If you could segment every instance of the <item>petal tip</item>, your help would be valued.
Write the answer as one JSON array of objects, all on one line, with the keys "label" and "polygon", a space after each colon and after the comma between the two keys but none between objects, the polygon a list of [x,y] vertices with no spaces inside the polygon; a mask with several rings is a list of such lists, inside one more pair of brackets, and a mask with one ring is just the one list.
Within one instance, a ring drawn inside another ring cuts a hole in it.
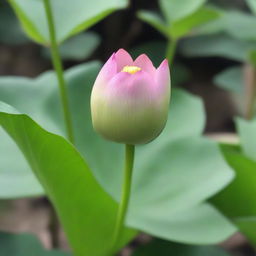
[{"label": "petal tip", "polygon": [[165,65],[169,66],[168,60],[166,59],[164,59],[160,65],[161,67],[161,65]]},{"label": "petal tip", "polygon": [[125,49],[121,48],[114,53],[116,54],[118,55],[119,54],[129,54],[130,55]]}]

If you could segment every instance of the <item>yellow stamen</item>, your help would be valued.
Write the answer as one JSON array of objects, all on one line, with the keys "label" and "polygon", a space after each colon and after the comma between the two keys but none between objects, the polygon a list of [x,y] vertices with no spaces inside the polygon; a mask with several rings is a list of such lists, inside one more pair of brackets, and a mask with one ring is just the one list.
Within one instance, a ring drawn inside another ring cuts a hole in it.
[{"label": "yellow stamen", "polygon": [[136,66],[124,66],[122,70],[122,72],[126,72],[131,74],[135,74],[137,72],[141,70],[141,68]]}]

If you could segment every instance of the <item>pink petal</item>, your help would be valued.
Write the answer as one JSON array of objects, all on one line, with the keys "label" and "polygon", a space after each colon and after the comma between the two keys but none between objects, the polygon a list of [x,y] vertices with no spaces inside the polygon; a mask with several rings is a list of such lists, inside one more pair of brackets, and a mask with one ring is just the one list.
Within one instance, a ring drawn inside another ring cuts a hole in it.
[{"label": "pink petal", "polygon": [[133,60],[128,52],[123,49],[119,49],[115,54],[117,66],[117,72],[120,72],[123,68],[125,66],[130,65],[128,66],[133,65]]},{"label": "pink petal", "polygon": [[142,55],[138,56],[134,62],[134,65],[139,67],[144,71],[148,73],[153,76],[155,75],[156,69],[154,66],[151,61],[146,54],[140,54]]},{"label": "pink petal", "polygon": [[138,72],[134,74],[130,74],[126,72],[121,72],[115,75],[109,82],[108,88],[107,90],[109,94],[113,99],[115,101],[122,102],[126,105],[130,101],[132,106],[132,104],[139,105],[151,100],[151,99],[155,97],[155,90],[156,86],[154,81],[150,75],[146,72],[142,71],[138,71]]},{"label": "pink petal", "polygon": [[168,61],[166,58],[160,65],[157,69],[156,72],[156,76],[155,76],[157,87],[158,92],[161,94],[161,93],[165,93],[169,94],[170,92],[170,82],[171,84],[170,77],[170,73]]},{"label": "pink petal", "polygon": [[99,84],[98,83],[102,84],[106,84],[117,72],[117,67],[115,54],[112,54],[112,55],[103,66],[100,71],[96,79],[95,84]]}]

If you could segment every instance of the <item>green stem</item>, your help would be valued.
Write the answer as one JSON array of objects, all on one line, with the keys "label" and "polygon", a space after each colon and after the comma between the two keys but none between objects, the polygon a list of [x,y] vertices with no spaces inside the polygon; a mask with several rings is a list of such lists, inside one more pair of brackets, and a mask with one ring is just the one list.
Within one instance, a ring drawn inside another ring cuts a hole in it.
[{"label": "green stem", "polygon": [[167,43],[166,58],[168,61],[170,66],[173,62],[173,60],[174,58],[177,45],[177,39],[169,39]]},{"label": "green stem", "polygon": [[134,160],[135,146],[133,145],[125,145],[125,159],[124,174],[122,190],[121,201],[119,205],[117,216],[116,223],[115,222],[113,241],[112,239],[111,254],[115,249],[116,247],[123,230],[126,214],[128,207],[131,189],[132,177],[133,168]]},{"label": "green stem", "polygon": [[247,104],[245,116],[247,120],[251,120],[254,116],[254,109],[256,98],[256,68],[254,67],[252,67],[252,80],[250,84],[249,84],[247,89],[248,91],[247,96],[248,94],[247,103]]},{"label": "green stem", "polygon": [[69,109],[69,105],[67,93],[65,80],[64,79],[62,62],[60,57],[57,43],[56,39],[56,35],[53,18],[51,6],[49,0],[44,0],[44,4],[46,16],[47,17],[49,33],[50,37],[51,47],[51,52],[52,62],[57,75],[58,82],[60,94],[62,105],[63,111],[66,127],[68,138],[72,144],[73,142],[74,144],[74,139],[72,125],[71,117]]}]

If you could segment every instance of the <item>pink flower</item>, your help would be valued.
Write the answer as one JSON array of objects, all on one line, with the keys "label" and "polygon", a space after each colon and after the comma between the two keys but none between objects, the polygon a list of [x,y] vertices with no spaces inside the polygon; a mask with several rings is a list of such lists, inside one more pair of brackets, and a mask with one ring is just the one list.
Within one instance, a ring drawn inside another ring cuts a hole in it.
[{"label": "pink flower", "polygon": [[168,61],[165,59],[157,69],[153,65],[150,59],[144,54],[140,55],[134,62],[129,54],[125,50],[120,49],[109,58],[99,73],[94,84],[91,96],[91,109],[93,126],[95,130],[105,138],[117,142],[129,144],[139,144],[148,143],[159,135],[164,127],[167,120],[170,97],[170,75]]}]

